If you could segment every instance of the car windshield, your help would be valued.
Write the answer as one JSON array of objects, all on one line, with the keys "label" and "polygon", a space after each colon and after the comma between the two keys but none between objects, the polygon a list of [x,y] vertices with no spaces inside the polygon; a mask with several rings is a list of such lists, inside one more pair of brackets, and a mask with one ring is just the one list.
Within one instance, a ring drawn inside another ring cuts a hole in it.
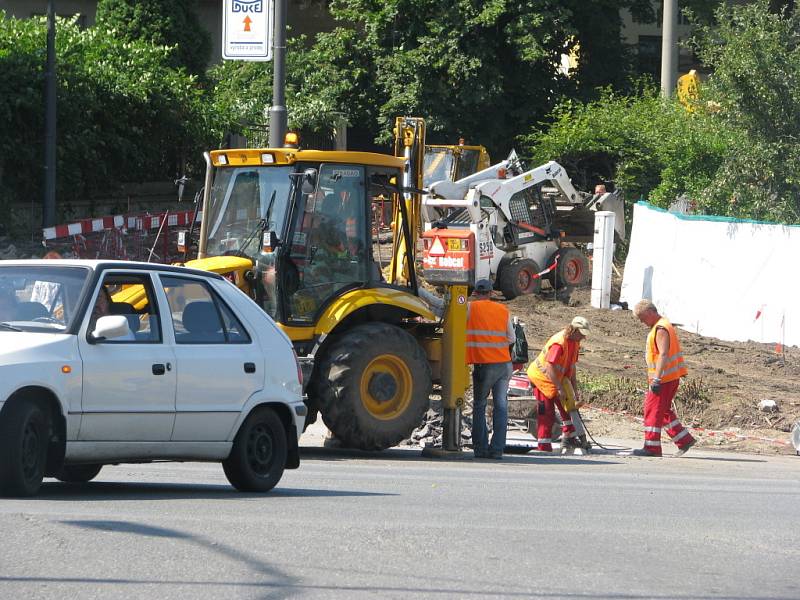
[{"label": "car windshield", "polygon": [[291,185],[290,174],[293,168],[286,166],[263,166],[255,167],[221,168],[217,170],[211,193],[209,214],[202,217],[209,225],[207,252],[211,255],[221,255],[227,252],[240,252],[252,257],[258,253],[261,247],[261,219],[268,220],[267,229],[280,235],[284,229],[289,203],[288,198]]},{"label": "car windshield", "polygon": [[82,290],[90,274],[89,269],[82,267],[51,265],[18,265],[0,266],[0,323],[3,330],[62,332],[69,328],[76,315]]}]

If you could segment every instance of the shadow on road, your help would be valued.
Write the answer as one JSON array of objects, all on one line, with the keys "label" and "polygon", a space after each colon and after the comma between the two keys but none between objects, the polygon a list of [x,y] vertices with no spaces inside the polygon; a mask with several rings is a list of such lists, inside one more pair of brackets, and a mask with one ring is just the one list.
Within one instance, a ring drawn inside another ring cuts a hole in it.
[{"label": "shadow on road", "polygon": [[366,451],[350,449],[315,447],[300,447],[301,459],[308,459],[330,461],[343,461],[355,459],[367,459],[371,461],[393,461],[439,463],[445,462],[458,463],[466,465],[493,465],[493,466],[534,464],[539,465],[562,465],[567,464],[598,465],[621,464],[620,460],[607,460],[574,456],[561,456],[542,453],[518,454],[505,454],[502,460],[474,459],[471,451],[465,451],[456,454],[432,457],[422,455],[421,450],[390,449],[381,451]]},{"label": "shadow on road", "polygon": [[386,493],[323,489],[283,488],[277,487],[265,494],[239,492],[230,486],[223,484],[196,484],[133,482],[110,482],[94,481],[83,484],[74,484],[55,482],[45,482],[37,497],[26,500],[34,502],[38,499],[50,501],[73,501],[168,500],[224,499],[230,501],[254,499],[267,500],[271,498],[304,497],[369,497],[392,496],[397,494]]},{"label": "shadow on road", "polygon": [[[267,588],[268,594],[263,598],[287,598],[293,595],[292,589],[300,584],[300,580],[284,571],[256,554],[241,550],[204,536],[175,529],[154,526],[131,521],[115,520],[85,520],[78,519],[59,521],[63,524],[82,529],[154,537],[177,539],[186,544],[197,547],[244,566],[249,569],[253,577],[269,581],[263,581],[259,584]],[[178,583],[182,585],[220,585],[219,582],[198,582],[190,580],[175,582],[168,582],[147,580],[104,578],[53,578],[54,581],[79,583],[106,584],[116,585],[121,584],[171,584]]]}]

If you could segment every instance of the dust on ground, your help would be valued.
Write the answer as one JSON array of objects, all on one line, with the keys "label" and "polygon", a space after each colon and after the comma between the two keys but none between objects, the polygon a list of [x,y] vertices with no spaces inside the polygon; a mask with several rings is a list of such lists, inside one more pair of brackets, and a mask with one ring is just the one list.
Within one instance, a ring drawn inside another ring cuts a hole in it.
[{"label": "dust on ground", "polygon": [[[693,432],[702,446],[761,453],[795,454],[789,442],[791,428],[800,418],[800,348],[788,347],[778,354],[774,344],[723,341],[678,330],[689,374],[682,382],[675,403],[676,410],[684,425],[709,430]],[[575,315],[585,316],[591,323],[591,336],[583,342],[578,371],[579,385],[583,399],[592,407],[587,412],[591,434],[624,439],[641,439],[643,435],[641,420],[646,380],[644,350],[648,329],[635,318],[630,310],[601,310],[590,307],[590,289],[580,288],[572,291],[568,299],[557,300],[546,296],[522,296],[511,301],[499,300],[524,322],[532,361],[549,336],[568,324]],[[763,399],[775,400],[778,411],[767,413],[759,410],[758,403]]]}]

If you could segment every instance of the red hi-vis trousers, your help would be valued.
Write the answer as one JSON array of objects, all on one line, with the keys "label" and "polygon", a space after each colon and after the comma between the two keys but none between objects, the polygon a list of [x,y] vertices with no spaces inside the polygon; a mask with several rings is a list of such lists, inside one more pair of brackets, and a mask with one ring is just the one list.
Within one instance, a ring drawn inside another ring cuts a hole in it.
[{"label": "red hi-vis trousers", "polygon": [[666,428],[668,434],[676,445],[681,448],[693,441],[691,434],[680,422],[672,407],[672,402],[679,386],[679,379],[662,384],[658,395],[648,389],[644,402],[644,422],[645,432],[644,451],[657,456],[662,456],[661,437],[662,428]]},{"label": "red hi-vis trousers", "polygon": [[563,434],[562,439],[575,436],[575,429],[571,419],[571,415],[564,409],[560,400],[556,398],[550,399],[543,395],[538,388],[534,387],[534,397],[537,401],[537,436],[538,450],[552,452],[552,431],[555,418],[555,409],[557,408],[562,420],[562,430]]}]

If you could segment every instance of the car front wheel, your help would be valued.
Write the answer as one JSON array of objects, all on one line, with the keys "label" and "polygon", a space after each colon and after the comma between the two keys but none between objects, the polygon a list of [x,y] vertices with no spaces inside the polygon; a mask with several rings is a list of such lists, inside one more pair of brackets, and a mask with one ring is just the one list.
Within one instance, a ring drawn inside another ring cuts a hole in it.
[{"label": "car front wheel", "polygon": [[286,463],[288,449],[285,429],[278,415],[269,407],[261,407],[255,409],[246,419],[236,436],[230,456],[222,463],[225,474],[231,484],[239,491],[252,492],[266,492],[272,489],[281,479]]},{"label": "car front wheel", "polygon": [[73,483],[85,483],[90,481],[96,477],[101,470],[103,465],[93,464],[85,464],[80,465],[64,465],[59,473],[55,477],[62,482]]},{"label": "car front wheel", "polygon": [[39,491],[44,477],[47,456],[49,423],[46,414],[37,403],[27,400],[15,402],[5,409],[0,428],[0,491],[3,495],[20,496],[33,496]]}]

